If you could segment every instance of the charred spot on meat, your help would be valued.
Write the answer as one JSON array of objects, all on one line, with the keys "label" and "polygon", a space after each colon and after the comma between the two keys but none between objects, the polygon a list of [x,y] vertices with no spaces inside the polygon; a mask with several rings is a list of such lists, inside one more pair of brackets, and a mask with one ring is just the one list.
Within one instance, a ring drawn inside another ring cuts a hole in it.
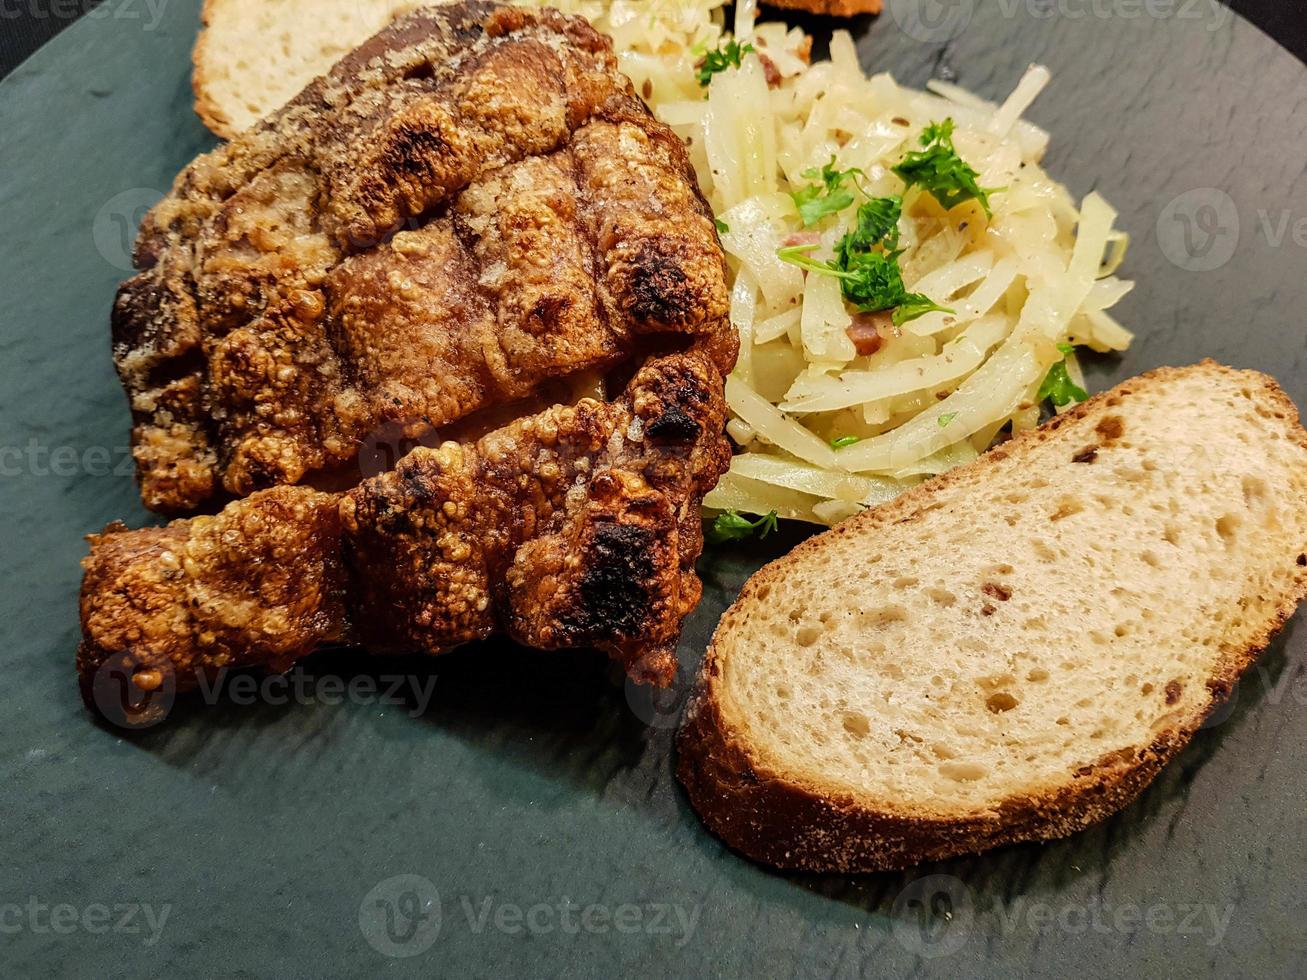
[{"label": "charred spot on meat", "polygon": [[113,312],[114,360],[132,403],[134,451],[144,503],[163,512],[191,511],[222,494],[237,498],[215,513],[133,532],[117,524],[94,536],[84,566],[78,670],[86,697],[105,668],[181,693],[230,668],[281,670],[327,643],[436,654],[498,631],[539,650],[592,645],[610,653],[636,680],[664,685],[674,678],[680,624],[699,600],[700,503],[729,463],[723,384],[739,346],[729,322],[725,264],[711,216],[679,139],[653,118],[617,69],[610,43],[581,19],[480,1],[410,13],[358,49],[273,116],[189,166],[144,223],[135,254],[140,273],[123,285]]}]

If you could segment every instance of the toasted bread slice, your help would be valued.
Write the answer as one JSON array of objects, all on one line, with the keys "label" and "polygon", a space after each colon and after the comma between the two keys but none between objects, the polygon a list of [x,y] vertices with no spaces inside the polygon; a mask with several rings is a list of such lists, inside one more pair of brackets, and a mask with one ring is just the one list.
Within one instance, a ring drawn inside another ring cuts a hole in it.
[{"label": "toasted bread slice", "polygon": [[[336,61],[405,12],[450,0],[204,0],[202,30],[193,53],[193,84],[196,111],[209,130],[228,139],[282,106],[316,77],[326,73]],[[837,16],[880,12],[882,0],[769,0],[770,5]]]},{"label": "toasted bread slice", "polygon": [[326,73],[340,58],[386,26],[394,17],[420,7],[438,4],[440,0],[296,0],[205,0],[202,16],[203,26],[193,53],[193,84],[196,111],[209,130],[227,139],[284,105],[316,77]]},{"label": "toasted bread slice", "polygon": [[763,0],[764,4],[774,7],[799,10],[815,14],[840,17],[850,17],[866,14],[879,14],[883,6],[883,0]]},{"label": "toasted bread slice", "polygon": [[679,777],[709,827],[745,855],[782,868],[850,871],[888,870],[1017,841],[1063,837],[1104,818],[1129,803],[1179,751],[1307,594],[1307,439],[1293,404],[1270,378],[1208,363],[1155,371],[1105,393],[962,467],[808,541],[752,577],[717,629],[679,737]]}]

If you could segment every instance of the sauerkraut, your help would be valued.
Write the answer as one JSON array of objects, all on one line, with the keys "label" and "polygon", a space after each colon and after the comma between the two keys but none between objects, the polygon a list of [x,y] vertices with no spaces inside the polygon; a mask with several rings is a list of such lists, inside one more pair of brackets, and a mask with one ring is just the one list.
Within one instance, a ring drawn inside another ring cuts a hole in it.
[{"label": "sauerkraut", "polygon": [[[979,454],[1009,427],[1015,432],[1039,424],[1041,384],[1056,365],[1083,387],[1072,346],[1108,351],[1128,347],[1132,335],[1107,312],[1134,284],[1116,276],[1127,241],[1113,226],[1115,212],[1098,193],[1077,201],[1039,166],[1050,136],[1021,117],[1051,78],[1046,68],[1032,65],[1003,103],[995,105],[950,84],[932,82],[925,92],[902,87],[888,74],[865,75],[848,32],[834,31],[828,60],[809,64],[810,41],[800,30],[778,22],[756,23],[756,1],[736,4],[733,35],[725,32],[721,3],[714,0],[553,0],[554,5],[586,15],[614,38],[622,67],[657,115],[684,139],[705,194],[715,211],[731,274],[731,317],[742,338],[739,364],[728,382],[729,433],[739,449],[729,472],[706,500],[706,507],[832,524]],[[804,228],[792,194],[812,185],[814,171],[824,166],[855,171],[858,198],[902,197],[896,257],[905,289],[946,307],[895,326],[888,317],[857,313],[833,276],[806,272],[777,253],[800,242],[814,260],[828,259],[856,219],[856,203]],[[918,147],[923,130],[950,119],[955,149],[989,191],[989,212],[974,198],[946,209],[928,192],[906,185],[892,168]],[[703,87],[695,76],[704,56],[732,38],[745,53]]]}]

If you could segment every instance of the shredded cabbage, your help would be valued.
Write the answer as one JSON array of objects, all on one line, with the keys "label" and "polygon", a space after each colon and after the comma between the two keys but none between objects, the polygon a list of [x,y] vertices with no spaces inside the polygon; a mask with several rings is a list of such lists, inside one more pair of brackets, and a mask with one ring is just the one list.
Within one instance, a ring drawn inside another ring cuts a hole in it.
[{"label": "shredded cabbage", "polygon": [[[733,38],[752,47],[735,67],[714,74],[705,94],[695,75],[702,54],[729,39],[720,0],[551,0],[549,5],[584,15],[614,39],[621,67],[658,116],[683,138],[706,197],[720,220],[731,279],[731,318],[742,339],[739,365],[727,383],[728,432],[741,450],[706,506],[830,524],[890,498],[918,481],[974,459],[1010,424],[1015,432],[1039,423],[1036,392],[1068,342],[1100,351],[1125,350],[1133,336],[1107,312],[1134,284],[1117,276],[1128,240],[1111,226],[1116,214],[1097,193],[1079,204],[1039,166],[1050,135],[1022,117],[1051,78],[1047,69],[1032,65],[1001,104],[934,80],[925,92],[900,87],[889,74],[866,75],[848,32],[834,31],[829,60],[809,64],[809,38],[780,22],[757,23],[757,0],[736,3]],[[860,196],[903,196],[898,259],[906,288],[948,308],[893,327],[886,317],[858,315],[841,295],[839,279],[798,269],[776,255],[785,244],[812,244],[811,257],[824,261],[855,221],[856,203],[804,229],[790,194],[813,183],[808,173],[833,160],[838,170],[859,169]],[[952,119],[954,146],[989,194],[992,217],[973,199],[946,211],[928,192],[909,187],[892,171],[930,124]],[[1066,368],[1083,387],[1079,364],[1070,356]]]}]

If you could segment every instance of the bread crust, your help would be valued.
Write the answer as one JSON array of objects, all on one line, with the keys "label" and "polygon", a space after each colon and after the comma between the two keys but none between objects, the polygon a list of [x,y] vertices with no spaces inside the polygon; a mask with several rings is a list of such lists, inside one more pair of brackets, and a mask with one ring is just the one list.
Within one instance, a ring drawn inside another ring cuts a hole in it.
[{"label": "bread crust", "polygon": [[218,102],[211,94],[209,76],[207,69],[208,60],[207,51],[208,29],[223,0],[204,0],[201,15],[202,26],[192,53],[192,88],[195,100],[194,107],[197,114],[208,129],[223,139],[230,139],[238,132]]},{"label": "bread crust", "polygon": [[1307,597],[1307,567],[1301,567],[1264,622],[1257,624],[1241,647],[1228,649],[1207,683],[1208,702],[1156,734],[1148,746],[1111,753],[1069,775],[1066,783],[1042,793],[1009,797],[985,813],[954,819],[869,807],[852,794],[820,787],[759,764],[744,736],[727,723],[717,694],[723,656],[718,641],[734,629],[742,609],[761,589],[786,576],[789,564],[823,548],[832,535],[873,535],[877,529],[914,518],[943,490],[1010,456],[1022,454],[1048,440],[1073,421],[1116,406],[1133,393],[1193,371],[1237,374],[1260,390],[1260,398],[1280,412],[1292,440],[1307,449],[1307,439],[1294,404],[1271,377],[1254,372],[1238,372],[1207,359],[1192,368],[1161,368],[1121,384],[995,449],[968,466],[953,470],[803,543],[753,576],[717,627],[677,739],[677,775],[707,826],[730,846],[752,859],[780,868],[816,871],[863,872],[892,870],[1012,843],[1065,837],[1106,818],[1131,803],[1190,740],[1208,716],[1226,700],[1237,681]]},{"label": "bread crust", "polygon": [[851,17],[867,14],[879,14],[883,6],[883,0],[763,0],[768,6],[798,10],[820,15],[839,17]]}]

